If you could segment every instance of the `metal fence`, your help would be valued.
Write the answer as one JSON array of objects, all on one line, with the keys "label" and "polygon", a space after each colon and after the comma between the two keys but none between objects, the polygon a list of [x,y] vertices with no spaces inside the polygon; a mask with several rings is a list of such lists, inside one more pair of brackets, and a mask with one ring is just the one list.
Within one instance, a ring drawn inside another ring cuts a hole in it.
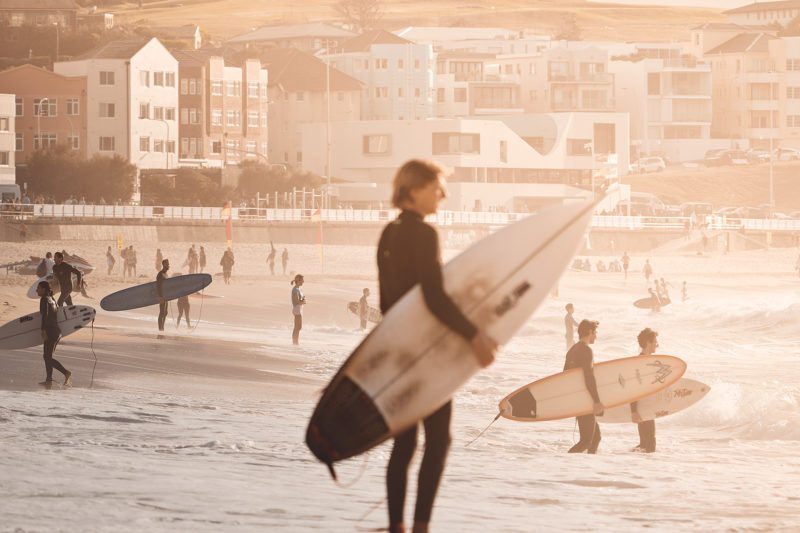
[{"label": "metal fence", "polygon": [[[0,208],[0,217],[9,217],[17,219],[93,220],[119,221],[140,220],[224,220],[229,214],[218,207],[148,206],[113,205],[19,204],[3,204]],[[687,217],[618,216],[593,215],[591,227],[601,229],[655,229],[671,231],[686,231],[692,229],[800,232],[800,220],[790,219],[747,219],[710,216],[697,218],[693,221]],[[365,209],[292,209],[232,207],[229,215],[235,221],[287,222],[385,223],[397,217],[398,209],[369,210]],[[441,226],[472,226],[476,225],[503,226],[526,217],[527,213],[482,212],[457,211],[440,211],[427,219],[431,222]]]}]

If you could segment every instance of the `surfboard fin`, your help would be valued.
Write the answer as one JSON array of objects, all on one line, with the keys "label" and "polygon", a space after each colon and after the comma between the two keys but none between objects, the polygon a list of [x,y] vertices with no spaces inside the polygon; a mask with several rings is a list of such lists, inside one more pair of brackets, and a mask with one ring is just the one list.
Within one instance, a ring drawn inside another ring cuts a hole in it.
[{"label": "surfboard fin", "polygon": [[333,466],[333,462],[327,462],[325,463],[334,481],[337,481],[337,476]]}]

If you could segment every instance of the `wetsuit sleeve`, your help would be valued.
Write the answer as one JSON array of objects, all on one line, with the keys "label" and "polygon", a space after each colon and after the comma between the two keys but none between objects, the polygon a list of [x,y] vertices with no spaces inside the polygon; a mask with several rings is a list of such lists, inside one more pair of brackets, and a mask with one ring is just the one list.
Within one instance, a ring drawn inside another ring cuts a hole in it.
[{"label": "wetsuit sleeve", "polygon": [[600,402],[596,381],[593,371],[593,359],[591,351],[588,347],[585,352],[581,354],[581,360],[580,365],[583,370],[584,378],[586,386],[594,402]]},{"label": "wetsuit sleeve", "polygon": [[419,232],[417,241],[418,245],[414,258],[414,267],[421,285],[424,300],[428,308],[441,322],[468,340],[472,339],[477,333],[477,329],[467,318],[444,291],[442,273],[442,266],[439,259],[438,235],[433,227],[422,225]]},{"label": "wetsuit sleeve", "polygon": [[[376,259],[379,273],[382,271],[384,259],[386,244],[385,242],[386,238],[387,227],[383,232],[379,241],[377,251],[377,257]],[[388,309],[388,300],[384,283],[379,283],[379,307],[382,313],[386,313]]]},{"label": "wetsuit sleeve", "polygon": [[48,318],[49,308],[46,302],[46,298],[40,298],[40,309],[39,309],[41,316],[41,330],[45,331]]}]

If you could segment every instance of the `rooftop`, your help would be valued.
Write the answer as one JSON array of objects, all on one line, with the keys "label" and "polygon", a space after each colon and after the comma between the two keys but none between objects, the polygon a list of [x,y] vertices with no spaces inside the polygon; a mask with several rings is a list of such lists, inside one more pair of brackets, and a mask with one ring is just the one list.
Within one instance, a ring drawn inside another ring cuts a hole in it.
[{"label": "rooftop", "polygon": [[768,42],[777,38],[763,33],[741,33],[705,53],[704,55],[738,53],[755,52],[768,53]]},{"label": "rooftop", "polygon": [[783,1],[759,2],[724,11],[723,14],[726,15],[754,12],[762,12],[777,9],[783,9],[796,8],[800,7],[800,0],[785,0]]},{"label": "rooftop", "polygon": [[269,26],[262,27],[241,35],[231,38],[227,42],[231,43],[261,41],[271,41],[285,39],[305,37],[330,37],[338,39],[349,38],[355,36],[354,33],[332,25],[323,23],[310,23],[306,24]]},{"label": "rooftop", "polygon": [[[280,85],[288,92],[303,91],[325,91],[327,83],[327,64],[314,56],[294,48],[276,48],[262,54],[260,58],[263,66],[269,71],[269,87]],[[330,88],[337,91],[360,90],[362,85],[360,81],[336,69],[330,67]]]},{"label": "rooftop", "polygon": [[344,53],[368,51],[373,44],[413,44],[408,40],[384,30],[374,30],[345,41],[337,50]]}]

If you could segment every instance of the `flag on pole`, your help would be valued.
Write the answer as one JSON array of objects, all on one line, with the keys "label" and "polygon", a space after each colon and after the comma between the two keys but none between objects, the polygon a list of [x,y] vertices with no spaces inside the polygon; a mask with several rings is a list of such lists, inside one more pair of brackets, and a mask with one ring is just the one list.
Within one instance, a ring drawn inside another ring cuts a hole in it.
[{"label": "flag on pole", "polygon": [[318,208],[311,216],[311,222],[318,222],[317,241],[320,264],[324,269],[323,250],[323,235],[322,226],[321,209]]},{"label": "flag on pole", "polygon": [[223,217],[227,216],[226,227],[226,234],[228,247],[232,249],[232,218],[231,201],[228,201],[224,208],[221,211],[221,216]]}]

